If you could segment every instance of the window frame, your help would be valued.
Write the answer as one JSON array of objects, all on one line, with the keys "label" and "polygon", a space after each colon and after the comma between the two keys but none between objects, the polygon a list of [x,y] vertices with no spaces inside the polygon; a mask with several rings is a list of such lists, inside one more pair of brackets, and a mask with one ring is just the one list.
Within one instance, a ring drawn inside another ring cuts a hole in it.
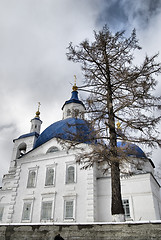
[{"label": "window frame", "polygon": [[[66,222],[76,221],[76,193],[75,195],[69,196],[64,196],[64,204],[63,202],[64,206],[63,215],[63,220]],[[72,216],[70,217],[67,216],[67,207],[66,203],[68,202],[73,202],[72,210],[73,208]]]},{"label": "window frame", "polygon": [[[130,202],[128,198],[123,198],[125,199],[122,199],[123,208],[124,208],[125,219],[128,220],[126,219],[131,219],[131,213],[130,206]],[[124,202],[127,201],[127,203]]]},{"label": "window frame", "polygon": [[[45,187],[54,187],[55,186],[55,182],[56,170],[56,164],[52,165],[48,165],[46,166],[45,175]],[[53,183],[52,184],[48,184],[46,183],[47,181],[47,172],[49,169],[53,169],[54,170],[53,179]]]},{"label": "window frame", "polygon": [[67,117],[71,116],[71,109],[67,109],[66,116],[67,114]]},{"label": "window frame", "polygon": [[[43,221],[50,221],[54,218],[52,218],[53,214],[53,200],[49,199],[47,200],[43,200],[41,204],[41,213],[40,220]],[[47,218],[43,217],[43,205],[47,203],[51,203],[51,209],[50,218]]]},{"label": "window frame", "polygon": [[[54,212],[55,206],[55,198],[56,192],[50,192],[52,193],[47,193],[41,194],[42,196],[41,205],[40,218],[40,222],[53,222],[54,220],[54,216],[55,210]],[[46,219],[42,218],[42,211],[43,203],[44,203],[46,202],[52,202],[51,212],[51,216],[50,219]]]},{"label": "window frame", "polygon": [[[72,163],[74,162],[70,163],[67,163],[66,166],[65,183],[68,184],[72,184],[76,183],[76,163]],[[69,177],[69,173],[68,170],[71,166],[72,167],[74,168],[74,172],[73,181],[70,181]]]},{"label": "window frame", "polygon": [[46,153],[48,154],[51,153],[56,153],[60,151],[58,147],[56,146],[51,146],[47,151]]},{"label": "window frame", "polygon": [[[28,199],[23,201],[22,213],[21,218],[21,222],[27,222],[25,223],[31,222],[32,218],[33,206],[33,200],[35,199]],[[29,217],[28,219],[23,218],[24,214],[25,204],[30,204],[30,208]]]},{"label": "window frame", "polygon": [[[33,167],[35,168],[30,168],[28,169],[28,173],[27,186],[28,189],[35,188],[36,187],[37,179],[38,171],[38,167]],[[29,185],[29,181],[30,173],[31,172],[34,171],[35,173],[34,184],[33,185]]]}]

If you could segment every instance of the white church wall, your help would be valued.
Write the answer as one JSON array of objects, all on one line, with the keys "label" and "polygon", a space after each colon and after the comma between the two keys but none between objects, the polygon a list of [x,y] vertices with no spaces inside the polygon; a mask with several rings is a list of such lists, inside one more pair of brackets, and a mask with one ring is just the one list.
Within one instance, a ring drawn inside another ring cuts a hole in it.
[{"label": "white church wall", "polygon": [[9,173],[4,175],[2,180],[3,186],[2,187],[2,191],[5,190],[12,190],[13,186],[14,188],[15,176],[15,172],[11,172]]},{"label": "white church wall", "polygon": [[[91,171],[90,180],[93,175],[93,169],[89,170],[80,170],[80,166],[75,164],[75,155],[72,153],[68,154],[64,151],[59,151],[54,153],[50,153],[44,154],[53,143],[54,147],[56,145],[56,141],[54,140],[47,143],[43,147],[39,147],[39,156],[34,151],[38,151],[38,149],[36,149],[25,156],[17,161],[17,164],[21,166],[21,169],[19,187],[17,193],[17,198],[14,213],[14,222],[21,222],[23,208],[23,204],[26,200],[32,202],[32,222],[40,222],[41,206],[43,199],[53,200],[53,216],[51,219],[51,221],[63,222],[68,220],[64,220],[64,213],[62,210],[64,207],[64,201],[70,199],[74,200],[74,209],[75,213],[74,217],[72,221],[78,221],[85,222],[89,216],[86,215],[89,209],[93,221],[94,217],[94,196],[95,192],[89,192],[94,190],[92,185],[92,190],[88,189],[87,177]],[[46,187],[45,184],[46,171],[46,167],[51,165],[55,166],[55,185]],[[75,183],[66,184],[66,171],[67,165],[75,165]],[[37,173],[36,186],[35,188],[27,188],[28,175],[29,169],[36,169]],[[93,199],[88,199],[88,195],[93,194]],[[57,145],[59,148],[61,146]],[[86,204],[88,202],[89,206]],[[91,210],[93,211],[91,214]]]},{"label": "white church wall", "polygon": [[110,222],[112,221],[111,210],[111,181],[109,177],[104,177],[102,178],[98,178],[97,181],[97,221],[104,222],[108,221]]},{"label": "white church wall", "polygon": [[64,106],[63,113],[63,119],[74,117],[77,117],[82,119],[84,116],[85,109],[81,104],[75,103],[69,103],[71,104],[67,104]]},{"label": "white church wall", "polygon": [[138,174],[128,178],[129,179],[123,179],[121,180],[122,186],[122,193],[123,197],[126,196],[132,197],[131,198],[132,214],[131,218],[136,221],[143,220],[152,220],[156,219],[156,217],[153,205],[153,199],[151,185],[151,174],[149,173],[145,173],[147,174]]},{"label": "white church wall", "polygon": [[154,210],[153,205],[152,195],[150,193],[148,194],[133,195],[132,200],[134,211],[134,221],[150,220],[154,220],[156,218]]},{"label": "white church wall", "polygon": [[154,196],[153,200],[154,204],[153,202],[155,211],[156,219],[156,220],[160,220],[161,218],[161,203],[159,198],[155,196]]},{"label": "white church wall", "polygon": [[[0,211],[2,211],[3,215],[3,222],[7,222],[6,223],[8,222],[8,213],[10,209],[11,195],[11,190],[7,190],[5,191],[1,190],[3,191],[0,193]],[[1,224],[2,220],[0,217],[0,222]]]},{"label": "white church wall", "polygon": [[[55,155],[58,156],[62,154],[64,154],[65,150],[62,150],[62,146],[58,143],[56,139],[52,139],[50,140],[36,148],[32,151],[27,154],[27,158],[32,158],[36,157],[37,158],[39,156],[43,155],[48,154],[47,151],[53,146],[57,147],[59,151],[58,151],[54,153],[53,151],[53,154],[57,154]],[[51,154],[50,152],[49,154]]]},{"label": "white church wall", "polygon": [[[150,173],[146,173],[148,174],[140,174],[127,178],[122,178],[121,180],[122,198],[124,200],[128,200],[130,209],[130,216],[125,220],[131,220],[135,221],[144,220],[149,220],[160,219],[158,212],[158,204],[156,198],[153,197],[151,186],[152,182]],[[98,221],[112,221],[111,214],[111,182],[110,178],[104,178],[99,178],[97,181],[98,196],[97,199],[97,211]],[[158,187],[156,195],[157,194],[158,194],[159,189]],[[154,186],[153,189],[155,189]]]},{"label": "white church wall", "polygon": [[150,175],[151,181],[151,186],[153,197],[154,206],[156,218],[157,220],[161,219],[161,205],[160,190],[160,186],[156,179],[152,176],[154,175]]},{"label": "white church wall", "polygon": [[14,145],[12,153],[12,155],[11,159],[14,160],[19,157],[18,150],[19,146],[23,145],[22,144],[26,145],[26,152],[30,152],[28,151],[32,150],[33,146],[35,142],[35,138],[36,140],[35,136],[29,136],[31,137],[22,138],[14,140]]}]

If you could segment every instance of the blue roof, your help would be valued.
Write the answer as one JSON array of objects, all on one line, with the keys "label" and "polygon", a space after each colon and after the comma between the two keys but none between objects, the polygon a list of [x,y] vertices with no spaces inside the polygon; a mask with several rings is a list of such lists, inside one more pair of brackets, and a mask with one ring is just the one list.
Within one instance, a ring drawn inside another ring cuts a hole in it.
[{"label": "blue roof", "polygon": [[117,143],[117,147],[122,148],[122,149],[126,154],[127,152],[127,156],[133,156],[139,158],[146,158],[146,156],[144,152],[143,152],[141,148],[136,145],[131,143],[118,141]]},{"label": "blue roof", "polygon": [[41,118],[35,117],[32,119],[31,118],[31,122],[33,120],[38,120],[42,123],[43,122],[39,119]]},{"label": "blue roof", "polygon": [[75,118],[66,118],[68,119],[61,120],[52,124],[43,131],[38,138],[34,146],[35,149],[53,138],[58,138],[66,140],[70,140],[85,143],[90,143],[92,142],[91,139],[90,140],[93,131],[92,131],[88,122],[84,120]]},{"label": "blue roof", "polygon": [[[26,137],[34,136],[38,137],[40,135],[36,132],[32,132],[30,133],[24,134],[22,135],[18,138],[16,139],[28,138]],[[15,138],[13,141],[16,140]]]},{"label": "blue roof", "polygon": [[70,99],[71,100],[66,101],[63,106],[62,109],[63,111],[64,106],[67,104],[72,103],[76,103],[80,104],[85,107],[82,101],[79,100],[78,96],[78,92],[76,91],[72,91],[72,95]]}]

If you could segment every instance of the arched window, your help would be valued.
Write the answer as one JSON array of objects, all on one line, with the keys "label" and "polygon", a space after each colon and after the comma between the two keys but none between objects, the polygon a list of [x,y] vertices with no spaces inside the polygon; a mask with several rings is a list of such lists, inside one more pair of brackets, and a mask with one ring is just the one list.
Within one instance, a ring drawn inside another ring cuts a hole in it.
[{"label": "arched window", "polygon": [[71,114],[71,110],[69,109],[67,109],[67,116],[70,116]]},{"label": "arched window", "polygon": [[72,117],[77,118],[79,114],[79,109],[73,109],[72,112]]},{"label": "arched window", "polygon": [[28,176],[27,188],[34,188],[36,183],[36,170],[34,169],[32,170],[30,170]]},{"label": "arched window", "polygon": [[16,159],[17,158],[18,158],[22,156],[26,153],[26,149],[27,147],[26,143],[22,143],[18,146],[17,151]]},{"label": "arched window", "polygon": [[79,113],[79,109],[74,109],[74,117],[78,117]]},{"label": "arched window", "polygon": [[58,147],[54,146],[50,147],[47,151],[47,153],[50,153],[59,151]]},{"label": "arched window", "polygon": [[45,186],[49,186],[54,185],[54,170],[56,170],[52,167],[48,167],[46,170],[46,177],[45,182]]},{"label": "arched window", "polygon": [[74,183],[75,181],[75,167],[70,165],[71,166],[67,166],[66,179],[66,183]]}]

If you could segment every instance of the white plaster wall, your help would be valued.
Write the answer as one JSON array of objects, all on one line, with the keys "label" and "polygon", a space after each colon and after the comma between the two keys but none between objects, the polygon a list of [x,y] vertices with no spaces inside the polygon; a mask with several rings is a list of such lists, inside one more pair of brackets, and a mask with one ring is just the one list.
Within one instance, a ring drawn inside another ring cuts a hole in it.
[{"label": "white plaster wall", "polygon": [[[55,194],[55,201],[54,222],[63,222],[63,218],[64,196],[75,196],[76,200],[76,217],[75,221],[80,222],[86,222],[86,218],[87,206],[86,204],[87,200],[87,177],[89,170],[80,170],[80,166],[77,164],[76,173],[76,183],[70,184],[65,184],[66,163],[75,162],[75,157],[73,153],[67,155],[65,151],[61,151],[53,153],[43,154],[52,146],[57,146],[61,148],[56,141],[57,140],[52,139],[47,143],[31,152],[27,155],[17,161],[17,164],[21,167],[19,187],[18,186],[16,204],[14,209],[14,213],[13,222],[21,222],[22,213],[23,205],[23,199],[32,198],[34,199],[34,204],[32,216],[32,222],[40,222],[41,203],[43,194]],[[54,163],[56,164],[56,177],[55,186],[45,187],[46,166]],[[36,188],[31,189],[26,187],[28,178],[28,169],[33,167],[38,167],[38,171]]]},{"label": "white plaster wall", "polygon": [[36,118],[35,118],[31,120],[31,128],[30,132],[37,132],[39,135],[40,133],[42,121],[40,119]]},{"label": "white plaster wall", "polygon": [[25,143],[27,147],[26,150],[26,152],[30,152],[28,151],[32,150],[34,144],[37,138],[35,136],[31,136],[29,137],[23,138],[14,140],[14,146],[13,148],[11,160],[15,160],[16,159],[17,151],[18,148],[21,143]]},{"label": "white plaster wall", "polygon": [[132,220],[136,221],[141,220],[152,220],[156,219],[154,208],[153,198],[151,186],[151,176],[150,172],[145,174],[141,174],[135,175],[126,179],[122,179],[122,193],[123,197],[128,198],[129,198],[131,207],[131,216]]},{"label": "white plaster wall", "polygon": [[[151,188],[151,175],[152,174],[149,173],[145,174],[140,174],[132,176],[132,177],[121,179],[122,199],[129,199],[130,211],[131,216],[131,220],[137,221],[142,220],[152,220],[159,219],[155,209],[158,211],[158,205],[159,204],[154,201],[153,191]],[[97,185],[98,191],[98,201],[97,208],[98,221],[110,221],[112,220],[110,214],[111,216],[111,182],[110,178],[99,178],[98,181]],[[159,189],[158,187],[158,191],[159,193]]]},{"label": "white plaster wall", "polygon": [[8,213],[10,209],[8,208],[10,208],[11,194],[11,190],[5,191],[1,190],[0,193],[0,206],[3,207],[4,207],[3,218],[3,222],[7,223],[8,221]]},{"label": "white plaster wall", "polygon": [[[83,105],[76,103],[69,103],[71,104],[66,104],[64,107],[63,112],[63,116],[62,118],[64,119],[74,117],[72,114],[73,114],[74,110],[78,109],[79,111],[79,113],[77,117],[80,118],[82,118],[83,115],[81,114],[84,114],[85,111],[85,107],[84,109]],[[71,113],[69,116],[67,113],[68,108],[71,112]]]},{"label": "white plaster wall", "polygon": [[159,220],[161,219],[161,205],[160,190],[160,186],[159,184],[153,176],[153,175],[150,176],[151,180],[151,186],[153,197],[154,207],[155,209],[156,219]]},{"label": "white plaster wall", "polygon": [[103,222],[110,221],[108,222],[112,221],[111,212],[111,181],[109,177],[104,177],[102,178],[98,178],[97,181],[97,221]]}]

